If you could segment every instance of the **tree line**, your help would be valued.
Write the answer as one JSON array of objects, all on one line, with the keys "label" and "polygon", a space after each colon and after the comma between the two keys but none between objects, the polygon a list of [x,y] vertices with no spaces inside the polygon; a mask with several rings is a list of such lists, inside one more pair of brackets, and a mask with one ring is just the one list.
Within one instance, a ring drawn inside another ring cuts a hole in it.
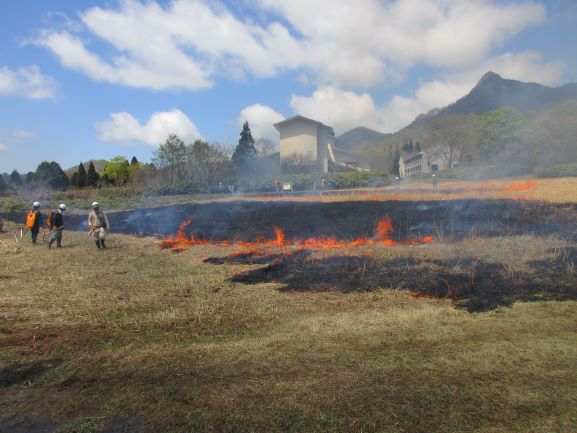
[{"label": "tree line", "polygon": [[[175,134],[169,135],[164,143],[160,144],[154,155],[151,163],[140,163],[134,155],[129,163],[126,157],[119,155],[106,162],[100,174],[91,160],[86,170],[83,161],[69,177],[57,162],[42,161],[34,172],[30,172],[23,176],[15,169],[8,177],[8,182],[0,175],[0,193],[6,193],[10,186],[14,188],[44,188],[58,190],[65,190],[69,188],[94,188],[104,186],[123,186],[129,184],[148,186],[153,184],[188,182],[205,188],[220,181],[216,179],[227,179],[250,172],[258,153],[248,122],[244,122],[238,144],[233,152],[202,140],[196,140],[188,145]],[[263,153],[271,149],[270,143],[262,141],[261,145]]]},{"label": "tree line", "polygon": [[192,143],[187,145],[177,135],[171,134],[166,140],[154,153],[153,161],[154,165],[159,171],[160,176],[169,183],[189,182],[205,188],[236,176],[241,176],[250,172],[254,165],[258,152],[248,122],[244,122],[239,141],[232,154],[228,149],[200,140],[196,140]]}]

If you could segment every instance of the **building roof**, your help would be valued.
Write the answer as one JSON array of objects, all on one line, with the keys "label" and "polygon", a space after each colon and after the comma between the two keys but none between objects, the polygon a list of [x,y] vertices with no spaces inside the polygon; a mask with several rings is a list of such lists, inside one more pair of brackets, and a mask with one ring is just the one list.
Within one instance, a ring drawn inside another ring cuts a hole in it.
[{"label": "building roof", "polygon": [[404,164],[407,164],[421,160],[423,158],[424,154],[423,152],[418,152],[418,153],[411,155],[410,155],[406,157],[402,157]]},{"label": "building roof", "polygon": [[323,123],[297,114],[297,115],[288,118],[282,121],[278,122],[273,125],[276,129],[280,131],[279,127],[285,124],[292,122],[296,120],[303,120],[321,126],[325,127],[331,130],[332,132],[333,128],[331,127],[323,124]]}]

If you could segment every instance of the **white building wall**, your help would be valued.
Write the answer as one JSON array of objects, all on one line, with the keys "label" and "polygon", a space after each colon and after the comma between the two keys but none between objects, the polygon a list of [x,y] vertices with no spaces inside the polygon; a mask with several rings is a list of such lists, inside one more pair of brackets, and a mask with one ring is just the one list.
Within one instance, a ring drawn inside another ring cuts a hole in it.
[{"label": "white building wall", "polygon": [[281,160],[295,154],[312,157],[316,162],[318,155],[318,138],[317,125],[302,119],[296,119],[293,121],[282,125],[280,129],[280,154]]},{"label": "white building wall", "polygon": [[323,172],[325,171],[325,160],[329,160],[328,151],[329,140],[334,137],[329,135],[328,128],[318,125],[317,128],[317,165],[319,170]]}]

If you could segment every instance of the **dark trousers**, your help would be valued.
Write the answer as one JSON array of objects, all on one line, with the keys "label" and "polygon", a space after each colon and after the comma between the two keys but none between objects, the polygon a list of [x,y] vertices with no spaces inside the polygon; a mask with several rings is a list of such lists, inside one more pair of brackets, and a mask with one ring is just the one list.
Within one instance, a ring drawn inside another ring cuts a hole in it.
[{"label": "dark trousers", "polygon": [[36,227],[31,229],[31,235],[32,243],[35,244],[36,244],[37,238],[39,233],[40,227]]},{"label": "dark trousers", "polygon": [[62,231],[63,230],[53,231],[48,242],[48,246],[50,247],[54,242],[55,241],[58,248],[62,247],[61,246],[62,240]]}]

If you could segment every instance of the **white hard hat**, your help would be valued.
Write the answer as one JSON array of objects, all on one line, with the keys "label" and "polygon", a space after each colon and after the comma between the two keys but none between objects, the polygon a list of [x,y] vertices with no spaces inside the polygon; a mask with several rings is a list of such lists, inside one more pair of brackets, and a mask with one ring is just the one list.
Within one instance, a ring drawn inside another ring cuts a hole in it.
[{"label": "white hard hat", "polygon": [[33,203],[33,207],[40,207],[40,203],[36,201],[36,202]]},{"label": "white hard hat", "polygon": [[99,207],[99,203],[97,202],[93,202],[92,205],[92,207]]},{"label": "white hard hat", "polygon": [[66,210],[66,205],[64,204],[60,204],[59,207],[59,209],[64,210]]}]

